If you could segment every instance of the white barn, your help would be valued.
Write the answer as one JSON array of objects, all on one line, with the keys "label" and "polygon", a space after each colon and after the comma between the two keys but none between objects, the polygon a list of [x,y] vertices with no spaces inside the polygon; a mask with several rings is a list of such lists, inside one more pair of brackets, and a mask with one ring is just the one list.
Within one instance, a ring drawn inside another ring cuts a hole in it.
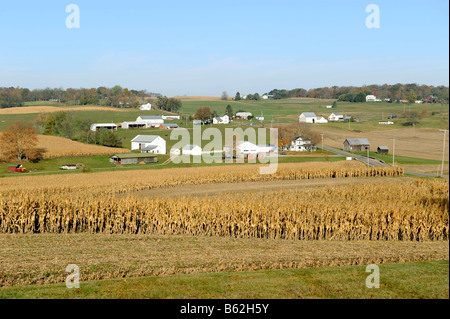
[{"label": "white barn", "polygon": [[164,123],[164,118],[163,120],[162,116],[139,116],[136,121],[137,122],[143,122],[147,123],[147,127],[154,127],[159,126],[159,125]]},{"label": "white barn", "polygon": [[197,145],[187,144],[189,145],[185,145],[182,149],[182,154],[185,155],[201,155],[202,151],[201,147]]},{"label": "white barn", "polygon": [[299,122],[302,123],[315,123],[317,120],[317,115],[315,113],[311,112],[303,112],[299,117]]},{"label": "white barn", "polygon": [[97,131],[101,129],[116,130],[117,130],[118,126],[116,124],[112,123],[95,123],[91,125],[90,128],[91,131]]},{"label": "white barn", "polygon": [[228,115],[224,115],[222,116],[221,116],[213,118],[213,124],[229,124],[229,117]]},{"label": "white barn", "polygon": [[141,110],[151,110],[152,107],[150,103],[147,103],[142,105],[138,108]]},{"label": "white barn", "polygon": [[254,154],[269,153],[275,152],[276,148],[272,145],[257,145],[247,141],[239,141],[241,142],[237,143],[236,149],[236,153],[242,155]]},{"label": "white barn", "polygon": [[166,141],[158,135],[138,135],[131,140],[131,150],[139,150],[144,153],[166,154]]}]

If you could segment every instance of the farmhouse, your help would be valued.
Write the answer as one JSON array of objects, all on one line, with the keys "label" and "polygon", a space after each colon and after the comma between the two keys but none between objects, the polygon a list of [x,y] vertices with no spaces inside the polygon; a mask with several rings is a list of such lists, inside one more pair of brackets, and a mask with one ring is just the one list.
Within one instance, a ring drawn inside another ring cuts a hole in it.
[{"label": "farmhouse", "polygon": [[98,131],[101,129],[116,130],[117,130],[117,125],[113,123],[95,123],[91,125],[90,128],[91,131]]},{"label": "farmhouse", "polygon": [[349,151],[354,151],[352,152],[359,151],[365,151],[368,147],[370,150],[370,143],[367,138],[362,138],[360,139],[346,139],[344,142],[344,150]]},{"label": "farmhouse", "polygon": [[293,142],[292,140],[292,144],[290,148],[291,151],[311,151],[313,147],[311,141],[303,136],[297,136]]},{"label": "farmhouse", "polygon": [[169,123],[165,124],[161,124],[159,125],[159,129],[174,129],[180,127],[176,124],[172,123]]},{"label": "farmhouse", "polygon": [[201,155],[202,150],[200,146],[196,145],[188,144],[182,148],[182,154],[185,155]]},{"label": "farmhouse", "polygon": [[344,119],[344,115],[342,114],[336,113],[332,113],[328,118],[329,121],[343,121]]},{"label": "farmhouse", "polygon": [[317,120],[317,115],[315,113],[311,112],[303,112],[299,117],[299,122],[302,123],[315,123]]},{"label": "farmhouse", "polygon": [[389,154],[389,147],[387,146],[378,146],[377,151],[378,154]]},{"label": "farmhouse", "polygon": [[131,140],[131,150],[141,150],[141,152],[159,154],[166,154],[166,141],[158,135],[138,135]]},{"label": "farmhouse", "polygon": [[138,108],[141,110],[151,110],[151,104],[149,103],[147,103],[142,105]]},{"label": "farmhouse", "polygon": [[378,99],[375,95],[367,95],[366,98],[366,102],[379,102],[382,100]]},{"label": "farmhouse", "polygon": [[163,124],[164,122],[163,118],[160,116],[139,116],[136,121],[139,122],[143,122],[147,123],[147,127],[156,127],[160,125],[158,124]]},{"label": "farmhouse", "polygon": [[229,124],[229,117],[228,115],[224,115],[222,116],[213,118],[213,124]]},{"label": "farmhouse", "polygon": [[157,156],[149,154],[129,153],[125,153],[127,154],[116,154],[110,157],[110,162],[116,164],[122,165],[129,164],[137,164],[141,162],[148,163],[155,163],[159,162]]},{"label": "farmhouse", "polygon": [[237,112],[236,114],[236,118],[247,119],[252,116],[252,113],[248,112]]},{"label": "farmhouse", "polygon": [[122,122],[121,127],[123,129],[130,129],[143,128],[147,128],[147,124],[146,122],[138,121],[135,121],[131,122]]}]

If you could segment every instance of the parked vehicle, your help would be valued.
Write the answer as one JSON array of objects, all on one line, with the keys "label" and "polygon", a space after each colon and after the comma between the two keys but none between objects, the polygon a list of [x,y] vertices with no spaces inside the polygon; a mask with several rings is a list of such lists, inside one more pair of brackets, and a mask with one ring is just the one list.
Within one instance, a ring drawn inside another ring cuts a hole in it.
[{"label": "parked vehicle", "polygon": [[13,165],[8,165],[8,172],[25,172],[26,170],[27,169],[23,167],[22,164],[17,164]]}]

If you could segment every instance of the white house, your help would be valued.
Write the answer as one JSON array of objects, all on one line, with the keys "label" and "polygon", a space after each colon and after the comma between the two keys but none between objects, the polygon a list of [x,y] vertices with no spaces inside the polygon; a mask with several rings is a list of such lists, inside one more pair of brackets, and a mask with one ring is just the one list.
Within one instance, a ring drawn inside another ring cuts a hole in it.
[{"label": "white house", "polygon": [[382,99],[378,99],[375,95],[367,95],[366,98],[366,102],[380,102],[381,100]]},{"label": "white house", "polygon": [[188,144],[182,148],[182,154],[185,155],[201,155],[202,151],[201,147],[197,145]]},{"label": "white house", "polygon": [[151,110],[151,104],[149,103],[147,103],[142,105],[138,108],[141,110]]},{"label": "white house", "polygon": [[143,122],[147,123],[147,127],[156,127],[164,123],[164,119],[160,116],[139,116],[136,121],[137,122]]},{"label": "white house", "polygon": [[248,112],[237,112],[236,114],[236,118],[247,119],[252,116],[252,113]]},{"label": "white house", "polygon": [[297,136],[294,141],[293,140],[290,149],[292,151],[311,151],[313,146],[310,140],[306,138],[303,136]]},{"label": "white house", "polygon": [[162,154],[166,154],[166,141],[158,135],[138,135],[131,140],[131,150],[141,150],[141,152],[146,153]]},{"label": "white house", "polygon": [[274,97],[274,95],[266,94],[265,93],[262,97],[262,99],[269,99]]},{"label": "white house", "polygon": [[176,120],[174,119],[178,120],[180,119],[180,115],[162,115],[162,119],[165,120]]},{"label": "white house", "polygon": [[229,117],[228,115],[224,115],[222,116],[213,118],[213,124],[229,124]]},{"label": "white house", "polygon": [[315,113],[311,112],[303,112],[299,117],[299,122],[302,123],[315,123],[317,120],[317,115]]},{"label": "white house", "polygon": [[113,123],[95,123],[91,125],[90,128],[91,131],[97,131],[101,129],[116,130],[117,130],[117,125]]},{"label": "white house", "polygon": [[317,119],[315,123],[328,123],[328,121],[325,117],[321,116],[317,117]]},{"label": "white house", "polygon": [[329,121],[343,121],[344,119],[344,118],[343,114],[336,113],[332,113],[328,118]]}]

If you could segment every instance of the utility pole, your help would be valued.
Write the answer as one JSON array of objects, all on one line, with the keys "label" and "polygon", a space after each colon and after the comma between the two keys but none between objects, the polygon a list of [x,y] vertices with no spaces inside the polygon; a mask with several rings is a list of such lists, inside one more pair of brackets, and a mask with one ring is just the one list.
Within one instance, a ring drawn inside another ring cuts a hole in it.
[{"label": "utility pole", "polygon": [[393,140],[393,160],[392,164],[394,168],[395,166],[395,137]]},{"label": "utility pole", "polygon": [[322,140],[322,152],[323,150],[323,138],[324,134],[321,134]]},{"label": "utility pole", "polygon": [[441,173],[441,177],[443,177],[444,162],[445,158],[445,147],[446,135],[448,131],[449,130],[441,130],[439,131],[444,132],[444,138],[443,149],[442,162]]},{"label": "utility pole", "polygon": [[369,152],[369,147],[366,147],[367,151],[367,161],[368,167],[370,167],[370,163]]}]

